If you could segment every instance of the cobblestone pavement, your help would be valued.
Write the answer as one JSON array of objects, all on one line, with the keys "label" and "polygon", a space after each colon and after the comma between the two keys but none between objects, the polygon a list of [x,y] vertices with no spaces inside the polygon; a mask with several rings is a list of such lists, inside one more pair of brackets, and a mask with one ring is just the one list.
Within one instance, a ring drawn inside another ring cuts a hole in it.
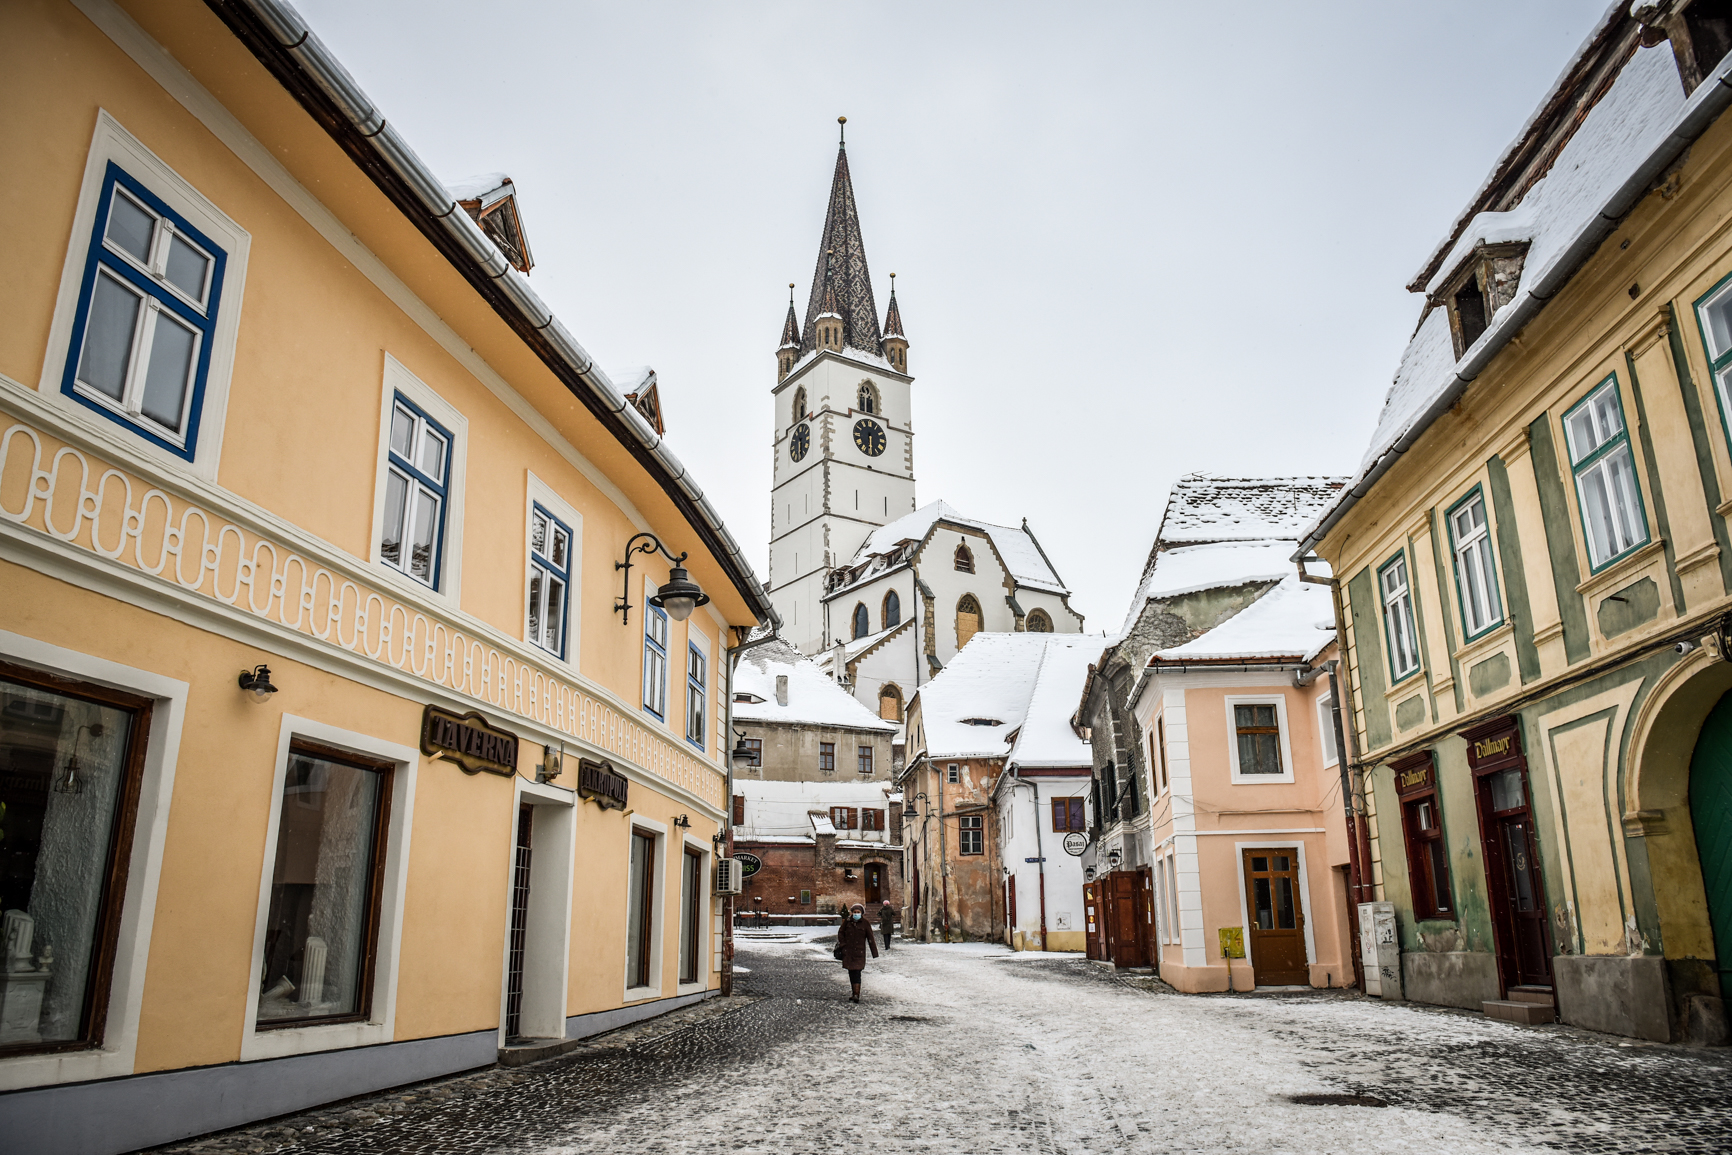
[{"label": "cobblestone pavement", "polygon": [[1191,997],[1072,958],[1041,958],[978,945],[902,944],[867,966],[864,1004],[847,1003],[846,979],[822,940],[788,936],[741,943],[737,999],[715,1000],[593,1041],[571,1055],[523,1068],[492,1070],[377,1096],[172,1148],[176,1153],[507,1153],[672,1152],[788,1155],[865,1149],[973,1153],[1453,1151],[1716,1152],[1732,1151],[1732,1054],[1635,1043],[1561,1027],[1522,1028],[1462,1013],[1385,1004],[1340,992]]}]

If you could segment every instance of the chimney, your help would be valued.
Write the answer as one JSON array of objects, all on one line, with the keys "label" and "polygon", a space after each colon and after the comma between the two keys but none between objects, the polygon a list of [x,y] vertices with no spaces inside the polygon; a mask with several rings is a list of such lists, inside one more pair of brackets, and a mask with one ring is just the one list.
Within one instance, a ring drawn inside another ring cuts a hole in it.
[{"label": "chimney", "polygon": [[776,679],[776,701],[779,706],[786,707],[789,701],[789,675],[778,675]]}]

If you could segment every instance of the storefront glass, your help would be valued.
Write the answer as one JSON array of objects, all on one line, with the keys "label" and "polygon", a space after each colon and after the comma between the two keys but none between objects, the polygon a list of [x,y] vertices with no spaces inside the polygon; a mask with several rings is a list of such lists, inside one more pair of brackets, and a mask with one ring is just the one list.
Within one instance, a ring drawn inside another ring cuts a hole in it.
[{"label": "storefront glass", "polygon": [[134,752],[150,707],[99,701],[0,676],[0,1004],[0,1051],[100,1043],[105,999],[100,997],[109,972],[137,790]]},{"label": "storefront glass", "polygon": [[390,776],[387,768],[353,761],[334,752],[299,746],[292,747],[280,805],[278,838],[266,933],[258,1016],[261,1025],[363,1017],[368,1013],[369,984],[378,910],[376,886]]}]

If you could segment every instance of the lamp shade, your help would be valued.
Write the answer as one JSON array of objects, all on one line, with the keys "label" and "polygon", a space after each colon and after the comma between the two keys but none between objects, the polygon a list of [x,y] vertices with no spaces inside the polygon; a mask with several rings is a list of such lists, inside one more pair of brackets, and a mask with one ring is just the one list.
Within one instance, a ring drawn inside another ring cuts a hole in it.
[{"label": "lamp shade", "polygon": [[675,565],[670,570],[669,580],[658,589],[657,593],[648,599],[650,603],[662,609],[675,621],[685,621],[695,608],[708,603],[710,599],[697,583],[692,581],[686,568]]}]

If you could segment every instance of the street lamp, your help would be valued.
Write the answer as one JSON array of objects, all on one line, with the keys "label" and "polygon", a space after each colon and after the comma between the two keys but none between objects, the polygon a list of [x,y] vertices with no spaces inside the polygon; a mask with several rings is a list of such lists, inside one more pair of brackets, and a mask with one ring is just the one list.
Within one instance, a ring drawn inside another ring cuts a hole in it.
[{"label": "street lamp", "polygon": [[731,752],[731,761],[735,770],[743,770],[752,766],[756,758],[756,754],[747,743],[747,739],[744,731],[735,731],[737,742]]},{"label": "street lamp", "polygon": [[660,552],[672,562],[668,581],[660,586],[655,594],[647,599],[649,604],[664,610],[674,621],[684,622],[696,608],[709,602],[710,598],[690,576],[683,563],[689,555],[683,552],[676,557],[652,533],[640,532],[628,540],[624,560],[615,563],[616,571],[625,570],[622,595],[613,608],[622,613],[624,623],[629,624],[631,559],[633,554]]}]

